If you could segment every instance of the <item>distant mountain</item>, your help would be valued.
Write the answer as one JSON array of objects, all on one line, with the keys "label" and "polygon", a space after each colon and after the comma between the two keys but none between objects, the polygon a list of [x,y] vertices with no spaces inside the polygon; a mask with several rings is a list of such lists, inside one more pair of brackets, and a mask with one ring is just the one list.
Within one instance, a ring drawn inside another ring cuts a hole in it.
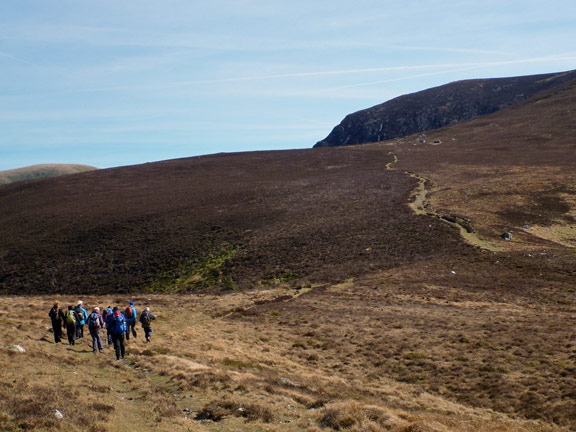
[{"label": "distant mountain", "polygon": [[0,171],[0,185],[22,181],[59,176],[94,170],[99,169],[93,166],[74,164],[41,164],[9,170]]},{"label": "distant mountain", "polygon": [[529,98],[540,92],[564,83],[576,77],[576,70],[567,72],[507,78],[467,80],[452,83],[415,93],[398,97],[382,104],[348,115],[325,139],[318,142],[314,147],[343,146],[377,142],[409,135],[415,133],[439,128],[471,119],[478,116],[492,113]]}]

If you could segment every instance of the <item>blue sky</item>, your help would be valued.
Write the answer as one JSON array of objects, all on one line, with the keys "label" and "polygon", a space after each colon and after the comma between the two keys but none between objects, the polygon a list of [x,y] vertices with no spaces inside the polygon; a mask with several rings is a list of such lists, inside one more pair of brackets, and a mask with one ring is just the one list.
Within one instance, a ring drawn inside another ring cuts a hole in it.
[{"label": "blue sky", "polygon": [[308,148],[325,137],[346,114],[381,103],[394,97],[462,79],[526,75],[576,69],[576,2],[569,0],[532,1],[406,0],[402,2],[362,0],[351,1],[155,0],[3,0],[0,6],[0,170],[42,163],[83,163],[103,168],[211,153],[275,149]]}]

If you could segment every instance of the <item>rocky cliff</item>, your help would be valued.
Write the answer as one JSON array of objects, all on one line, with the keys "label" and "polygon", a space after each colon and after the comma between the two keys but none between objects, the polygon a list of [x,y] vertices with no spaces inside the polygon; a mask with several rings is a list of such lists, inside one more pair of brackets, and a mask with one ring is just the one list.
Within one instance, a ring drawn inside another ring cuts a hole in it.
[{"label": "rocky cliff", "polygon": [[507,78],[468,80],[460,81],[396,98],[382,104],[348,115],[325,139],[318,142],[314,147],[341,146],[383,141],[438,128],[468,120],[478,116],[492,113],[529,98],[542,91],[576,78],[576,70],[567,72]]}]

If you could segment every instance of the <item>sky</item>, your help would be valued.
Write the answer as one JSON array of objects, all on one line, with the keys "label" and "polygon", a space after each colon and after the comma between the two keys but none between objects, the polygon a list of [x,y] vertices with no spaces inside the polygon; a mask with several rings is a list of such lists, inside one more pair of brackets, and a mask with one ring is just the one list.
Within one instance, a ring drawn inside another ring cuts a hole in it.
[{"label": "sky", "polygon": [[1,0],[0,5],[0,171],[41,163],[78,163],[104,168],[222,152],[310,148],[332,130],[346,115],[400,96],[458,80],[538,74],[576,69],[576,2],[572,0],[469,0],[346,0],[210,0]]}]

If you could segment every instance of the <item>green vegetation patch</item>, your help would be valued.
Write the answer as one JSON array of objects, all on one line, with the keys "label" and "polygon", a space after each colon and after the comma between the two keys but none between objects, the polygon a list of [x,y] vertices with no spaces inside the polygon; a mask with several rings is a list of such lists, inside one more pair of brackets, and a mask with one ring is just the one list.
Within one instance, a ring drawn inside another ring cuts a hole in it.
[{"label": "green vegetation patch", "polygon": [[206,253],[206,254],[187,259],[178,263],[174,268],[159,275],[149,286],[149,291],[153,293],[172,293],[198,291],[207,290],[217,288],[224,290],[235,290],[237,286],[230,273],[231,268],[229,264],[230,260],[236,255],[240,248],[229,245],[224,245],[219,248]]},{"label": "green vegetation patch", "polygon": [[287,270],[286,271],[275,273],[264,278],[260,281],[260,285],[266,286],[277,285],[300,279],[301,276],[291,271]]}]

